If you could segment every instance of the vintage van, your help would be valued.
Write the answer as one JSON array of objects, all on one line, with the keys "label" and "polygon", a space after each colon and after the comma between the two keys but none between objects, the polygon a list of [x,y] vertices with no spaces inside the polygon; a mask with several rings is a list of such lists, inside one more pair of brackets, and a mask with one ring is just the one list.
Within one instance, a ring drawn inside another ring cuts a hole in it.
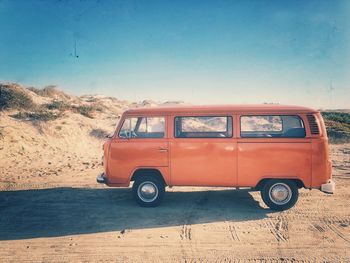
[{"label": "vintage van", "polygon": [[97,181],[113,187],[126,187],[133,181],[133,194],[137,202],[142,206],[150,207],[159,205],[163,198],[166,186],[179,186],[247,187],[261,192],[262,199],[267,206],[275,210],[284,210],[292,207],[298,201],[298,188],[317,189],[327,193],[333,193],[335,188],[332,178],[326,130],[320,112],[310,108],[295,106],[269,105],[230,105],[226,106],[188,106],[139,108],[128,110],[123,114],[114,134],[104,145],[104,172],[97,177]]}]

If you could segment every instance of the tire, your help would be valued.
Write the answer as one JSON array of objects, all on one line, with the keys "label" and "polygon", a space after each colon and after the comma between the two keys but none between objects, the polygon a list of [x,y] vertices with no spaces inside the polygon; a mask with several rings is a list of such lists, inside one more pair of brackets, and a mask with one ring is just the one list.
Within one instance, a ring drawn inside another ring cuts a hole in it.
[{"label": "tire", "polygon": [[165,190],[165,186],[163,182],[157,178],[158,177],[148,175],[144,175],[137,178],[134,183],[132,189],[134,198],[139,205],[143,207],[155,207],[159,205],[162,201],[164,196]]},{"label": "tire", "polygon": [[289,209],[295,205],[298,199],[299,194],[297,185],[293,181],[289,180],[283,180],[271,179],[266,182],[263,186],[261,190],[261,195],[264,202],[271,210],[281,211]]}]

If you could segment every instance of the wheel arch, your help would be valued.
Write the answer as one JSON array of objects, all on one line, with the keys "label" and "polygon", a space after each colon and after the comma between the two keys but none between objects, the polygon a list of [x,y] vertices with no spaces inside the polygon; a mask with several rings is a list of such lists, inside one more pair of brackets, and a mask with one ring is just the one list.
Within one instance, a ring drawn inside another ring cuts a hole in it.
[{"label": "wheel arch", "polygon": [[277,178],[271,177],[269,178],[262,178],[254,188],[257,190],[260,190],[264,187],[265,183],[269,181],[270,180],[275,180],[288,181],[292,181],[296,184],[299,189],[301,188],[305,188],[305,184],[304,183],[301,179],[297,178]]},{"label": "wheel arch", "polygon": [[162,173],[159,169],[155,168],[138,168],[134,170],[131,176],[130,181],[134,181],[138,178],[146,175],[149,176],[153,176],[157,178],[166,185],[167,185],[167,182],[166,182]]}]

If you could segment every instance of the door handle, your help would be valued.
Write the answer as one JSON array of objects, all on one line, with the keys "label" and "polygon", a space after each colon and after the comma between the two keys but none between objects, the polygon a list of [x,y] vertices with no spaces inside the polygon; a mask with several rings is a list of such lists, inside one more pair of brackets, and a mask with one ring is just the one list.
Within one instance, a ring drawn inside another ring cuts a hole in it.
[{"label": "door handle", "polygon": [[169,151],[168,150],[168,149],[163,147],[158,147],[158,151],[163,152]]}]

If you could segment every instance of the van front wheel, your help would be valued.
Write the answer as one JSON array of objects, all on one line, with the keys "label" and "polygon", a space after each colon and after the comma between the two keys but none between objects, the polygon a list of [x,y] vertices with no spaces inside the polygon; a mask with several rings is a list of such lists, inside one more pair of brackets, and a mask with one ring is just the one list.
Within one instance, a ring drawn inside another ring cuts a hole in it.
[{"label": "van front wheel", "polygon": [[133,190],[133,195],[136,201],[140,206],[147,207],[153,207],[158,206],[161,202],[163,198],[165,192],[165,188],[164,183],[157,179],[156,177],[143,175],[145,176],[141,176],[135,180],[132,190]]},{"label": "van front wheel", "polygon": [[278,180],[272,179],[267,181],[264,185],[261,190],[261,195],[264,202],[267,206],[273,210],[281,211],[286,210],[294,206],[298,199],[299,194],[297,185],[293,181],[289,180]]}]

